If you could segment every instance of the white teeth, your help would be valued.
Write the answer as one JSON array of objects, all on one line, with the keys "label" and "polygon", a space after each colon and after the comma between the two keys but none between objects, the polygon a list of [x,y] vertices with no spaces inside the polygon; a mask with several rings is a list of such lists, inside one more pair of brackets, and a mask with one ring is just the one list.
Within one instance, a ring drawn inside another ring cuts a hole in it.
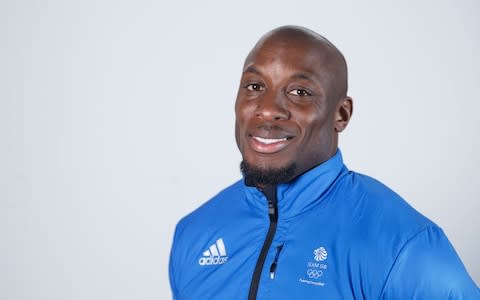
[{"label": "white teeth", "polygon": [[259,137],[254,136],[253,138],[258,141],[264,144],[271,144],[279,142],[285,141],[287,140],[286,136],[285,138],[276,139],[272,139]]}]

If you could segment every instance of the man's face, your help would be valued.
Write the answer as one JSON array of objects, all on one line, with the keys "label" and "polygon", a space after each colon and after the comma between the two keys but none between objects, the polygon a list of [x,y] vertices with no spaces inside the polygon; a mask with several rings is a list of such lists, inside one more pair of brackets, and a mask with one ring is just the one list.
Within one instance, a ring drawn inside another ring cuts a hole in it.
[{"label": "man's face", "polygon": [[324,54],[308,42],[299,42],[292,46],[280,41],[267,41],[254,49],[246,60],[237,97],[235,108],[236,118],[236,140],[244,161],[250,166],[261,171],[281,170],[295,165],[294,177],[327,160],[335,153],[337,145],[337,134],[335,130],[335,120],[336,101],[329,98],[328,71]]}]

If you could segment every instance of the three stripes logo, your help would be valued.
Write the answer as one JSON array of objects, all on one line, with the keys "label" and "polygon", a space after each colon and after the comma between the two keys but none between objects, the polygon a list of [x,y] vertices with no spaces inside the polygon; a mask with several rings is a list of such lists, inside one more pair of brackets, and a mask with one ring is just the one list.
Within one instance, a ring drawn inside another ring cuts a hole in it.
[{"label": "three stripes logo", "polygon": [[199,263],[201,266],[210,265],[220,265],[225,263],[228,259],[224,243],[222,238],[219,238],[214,244],[209,247],[209,249],[204,252],[203,251],[203,256],[199,259]]}]

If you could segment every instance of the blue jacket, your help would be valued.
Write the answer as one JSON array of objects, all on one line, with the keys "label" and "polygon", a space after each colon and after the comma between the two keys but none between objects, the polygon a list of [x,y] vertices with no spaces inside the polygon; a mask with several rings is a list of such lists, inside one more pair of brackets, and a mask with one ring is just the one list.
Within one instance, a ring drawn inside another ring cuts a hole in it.
[{"label": "blue jacket", "polygon": [[274,192],[275,203],[269,203],[265,193],[240,181],[227,188],[180,221],[176,229],[170,259],[170,279],[174,299],[410,299],[480,299],[480,292],[466,271],[454,249],[441,229],[410,206],[394,192],[374,179],[348,170],[343,163],[340,150],[331,159],[302,175],[290,183],[279,185]]}]

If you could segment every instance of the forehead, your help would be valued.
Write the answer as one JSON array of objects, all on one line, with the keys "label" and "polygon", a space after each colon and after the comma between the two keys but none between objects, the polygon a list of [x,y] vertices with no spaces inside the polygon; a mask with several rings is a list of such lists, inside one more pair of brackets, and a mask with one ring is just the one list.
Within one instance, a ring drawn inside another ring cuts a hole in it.
[{"label": "forehead", "polygon": [[244,66],[244,72],[253,72],[266,73],[271,76],[280,75],[287,73],[302,73],[322,79],[327,71],[327,51],[317,43],[307,41],[285,40],[278,40],[268,41],[257,44],[247,57]]}]

